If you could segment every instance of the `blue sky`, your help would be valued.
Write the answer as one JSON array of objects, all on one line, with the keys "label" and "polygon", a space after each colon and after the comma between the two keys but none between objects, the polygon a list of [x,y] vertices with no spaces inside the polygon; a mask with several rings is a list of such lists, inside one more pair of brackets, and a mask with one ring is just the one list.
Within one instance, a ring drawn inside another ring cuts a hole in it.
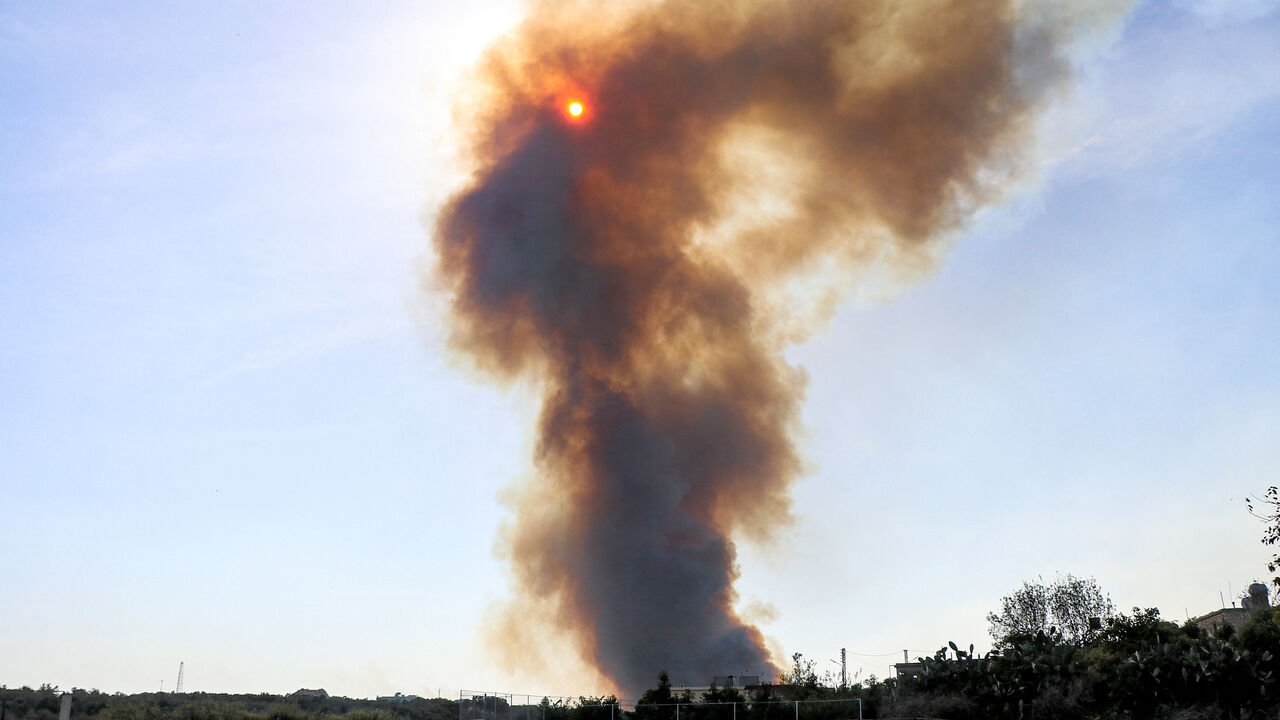
[{"label": "blue sky", "polygon": [[[458,179],[448,112],[470,59],[520,17],[517,4],[387,3],[372,4],[0,5],[0,567],[0,683],[135,691],[170,687],[183,660],[188,690],[288,692],[305,685],[354,696],[482,689],[577,694],[572,665],[522,675],[494,665],[481,640],[487,609],[506,594],[505,569],[492,553],[507,484],[527,476],[533,395],[487,385],[441,351],[440,300],[420,288],[430,257],[423,222]],[[957,236],[933,276],[884,297],[847,303],[823,332],[788,355],[809,374],[802,447],[812,470],[795,487],[797,523],[777,546],[740,546],[742,606],[782,653],[802,652],[826,666],[842,647],[868,655],[931,652],[946,641],[986,643],[985,614],[1024,580],[1064,572],[1095,576],[1121,608],[1157,606],[1173,620],[1215,609],[1221,593],[1267,575],[1260,526],[1246,515],[1242,498],[1276,482],[1280,444],[1280,10],[1274,2],[1143,3],[1116,29],[1080,51],[1077,84],[1045,115],[1036,151],[1039,172]],[[863,674],[884,675],[892,657],[855,657]]]}]

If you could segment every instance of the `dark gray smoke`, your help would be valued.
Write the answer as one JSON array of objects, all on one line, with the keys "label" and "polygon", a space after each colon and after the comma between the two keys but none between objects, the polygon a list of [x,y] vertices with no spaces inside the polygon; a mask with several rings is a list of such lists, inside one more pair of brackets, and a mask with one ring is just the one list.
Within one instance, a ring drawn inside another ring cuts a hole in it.
[{"label": "dark gray smoke", "polygon": [[[907,276],[928,265],[938,241],[1012,178],[1034,108],[1061,76],[1059,27],[1013,2],[762,1],[708,2],[537,4],[519,30],[491,48],[478,72],[476,92],[460,107],[475,175],[443,208],[434,231],[438,278],[451,295],[452,342],[499,379],[533,378],[543,394],[534,481],[521,490],[503,542],[517,588],[504,627],[542,621],[569,638],[583,659],[633,699],[665,668],[676,682],[703,684],[714,674],[772,669],[761,634],[734,613],[735,535],[766,540],[789,520],[789,490],[802,466],[793,442],[804,381],[780,354],[799,334],[784,298],[809,295],[828,308],[841,289],[805,283],[821,268],[839,267],[851,278],[870,264]],[[528,656],[520,635],[507,635],[511,658]],[[586,108],[577,118],[566,110],[573,100]]]}]

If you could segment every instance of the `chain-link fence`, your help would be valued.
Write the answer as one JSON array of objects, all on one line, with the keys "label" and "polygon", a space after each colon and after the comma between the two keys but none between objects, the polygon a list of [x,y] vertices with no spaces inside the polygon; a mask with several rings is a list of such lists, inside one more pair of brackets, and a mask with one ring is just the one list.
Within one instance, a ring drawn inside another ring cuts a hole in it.
[{"label": "chain-link fence", "polygon": [[[861,700],[857,698],[814,700],[762,700],[738,702],[684,702],[668,704],[641,704],[630,707],[627,720],[850,720],[861,717]],[[581,720],[604,720],[598,716]]]},{"label": "chain-link fence", "polygon": [[485,691],[460,690],[458,705],[459,720],[547,720],[548,709],[567,707],[578,702],[577,698],[528,694],[519,694]]}]

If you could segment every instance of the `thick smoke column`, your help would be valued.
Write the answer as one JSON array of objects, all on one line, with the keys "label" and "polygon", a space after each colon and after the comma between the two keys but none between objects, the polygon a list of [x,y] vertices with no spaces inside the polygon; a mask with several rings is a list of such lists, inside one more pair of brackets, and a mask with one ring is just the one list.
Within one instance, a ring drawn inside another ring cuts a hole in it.
[{"label": "thick smoke column", "polygon": [[[650,2],[623,13],[606,3],[536,5],[522,27],[490,50],[478,71],[477,94],[460,107],[475,175],[441,210],[434,232],[439,281],[452,296],[452,343],[498,379],[533,378],[543,393],[534,482],[521,490],[504,542],[518,590],[511,617],[545,620],[572,639],[582,656],[632,699],[665,668],[676,682],[705,683],[713,673],[768,672],[772,664],[758,632],[734,612],[735,536],[766,540],[788,521],[789,489],[802,465],[792,441],[804,384],[802,373],[784,363],[780,350],[798,337],[792,305],[797,290],[828,310],[840,288],[815,285],[817,274],[839,268],[848,281],[867,266],[906,276],[927,268],[939,241],[1015,174],[1031,111],[1060,76],[1059,23],[1021,5],[999,2],[790,2]],[[580,119],[565,112],[572,99],[587,107]]]}]

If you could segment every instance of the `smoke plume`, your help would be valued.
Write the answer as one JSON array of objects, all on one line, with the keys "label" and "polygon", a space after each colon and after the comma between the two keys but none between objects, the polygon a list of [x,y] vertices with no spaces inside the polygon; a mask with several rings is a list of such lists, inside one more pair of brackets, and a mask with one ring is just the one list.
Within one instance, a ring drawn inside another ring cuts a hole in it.
[{"label": "smoke plume", "polygon": [[[928,270],[942,240],[1017,175],[1032,113],[1063,76],[1062,38],[1073,21],[1015,1],[869,1],[699,2],[536,4],[524,24],[488,51],[457,110],[473,175],[439,212],[434,231],[438,282],[449,295],[452,344],[498,380],[532,380],[542,394],[533,480],[516,493],[514,517],[501,540],[518,596],[508,608],[510,656],[523,654],[516,625],[547,622],[627,698],[635,698],[665,668],[676,683],[703,684],[714,674],[771,671],[762,634],[736,615],[734,538],[767,541],[789,522],[789,489],[803,466],[794,442],[805,377],[780,352],[812,329],[854,283],[872,270],[900,280]],[[583,103],[581,116],[568,114],[571,101]]]}]

